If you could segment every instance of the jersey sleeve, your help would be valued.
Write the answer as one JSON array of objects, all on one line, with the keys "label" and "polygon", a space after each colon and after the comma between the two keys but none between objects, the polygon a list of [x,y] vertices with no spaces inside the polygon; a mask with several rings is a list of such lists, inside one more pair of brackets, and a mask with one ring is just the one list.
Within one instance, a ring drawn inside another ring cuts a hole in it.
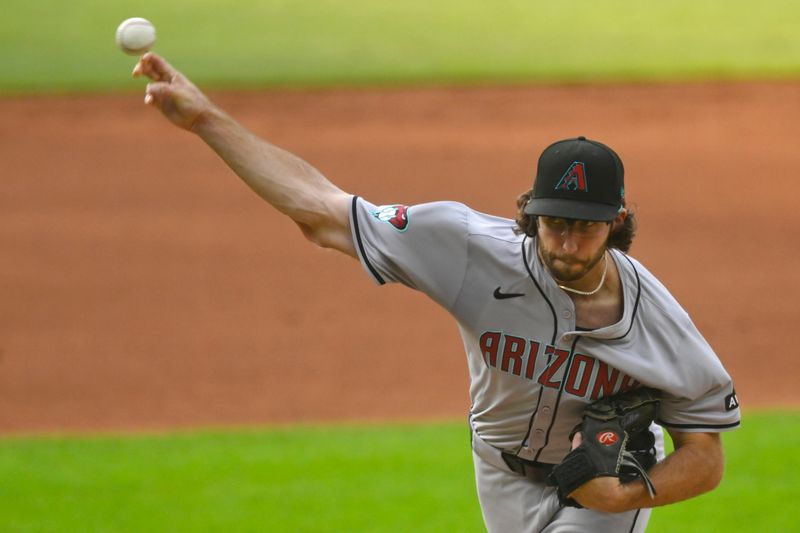
[{"label": "jersey sleeve", "polygon": [[425,293],[446,308],[451,306],[460,292],[467,268],[468,227],[469,209],[462,204],[454,202],[436,202],[409,206],[399,205],[376,206],[358,197],[353,197],[350,217],[352,236],[361,263],[376,283],[398,282]]},{"label": "jersey sleeve", "polygon": [[673,376],[675,385],[672,389],[664,391],[659,416],[659,422],[662,426],[680,431],[693,432],[720,432],[734,429],[740,425],[740,412],[738,399],[735,392],[732,380],[715,353],[687,316],[688,325],[685,326],[683,337],[678,345],[678,356],[677,375]]}]

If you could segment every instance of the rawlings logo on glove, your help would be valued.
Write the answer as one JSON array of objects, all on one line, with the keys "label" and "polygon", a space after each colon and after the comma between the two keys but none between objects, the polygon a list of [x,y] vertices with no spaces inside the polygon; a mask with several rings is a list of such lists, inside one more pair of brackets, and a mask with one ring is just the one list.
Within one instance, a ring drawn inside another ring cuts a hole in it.
[{"label": "rawlings logo on glove", "polygon": [[597,435],[597,441],[601,444],[606,446],[615,444],[619,439],[618,435],[614,432],[610,431],[606,431]]},{"label": "rawlings logo on glove", "polygon": [[592,478],[605,476],[618,477],[623,483],[642,478],[651,496],[655,497],[655,489],[646,471],[657,462],[654,436],[648,429],[657,415],[659,402],[655,389],[641,388],[635,390],[602,399],[589,405],[584,409],[582,422],[570,433],[570,442],[578,431],[583,437],[581,444],[569,453],[561,463],[555,467],[550,475],[551,482],[558,487],[559,497],[564,504],[579,507],[568,495]]}]

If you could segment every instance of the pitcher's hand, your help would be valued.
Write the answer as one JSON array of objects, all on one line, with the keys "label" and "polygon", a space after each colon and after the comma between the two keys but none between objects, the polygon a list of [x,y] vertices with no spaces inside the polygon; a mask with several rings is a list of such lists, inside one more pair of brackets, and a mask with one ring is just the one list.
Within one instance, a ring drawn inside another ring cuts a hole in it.
[{"label": "pitcher's hand", "polygon": [[172,123],[181,128],[191,131],[196,124],[206,114],[213,109],[213,105],[201,91],[182,74],[171,66],[166,60],[154,53],[148,52],[140,58],[133,71],[133,77],[146,76],[153,81],[147,85],[145,99],[145,103],[159,109]]}]

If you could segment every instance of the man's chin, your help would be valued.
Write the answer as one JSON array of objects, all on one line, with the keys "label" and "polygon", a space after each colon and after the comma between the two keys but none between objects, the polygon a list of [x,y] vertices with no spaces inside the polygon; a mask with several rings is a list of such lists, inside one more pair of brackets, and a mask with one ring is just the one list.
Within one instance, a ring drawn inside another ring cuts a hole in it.
[{"label": "man's chin", "polygon": [[586,269],[584,263],[569,262],[558,259],[554,259],[549,262],[548,267],[551,273],[559,279],[565,281],[571,281],[578,279],[586,274]]},{"label": "man's chin", "polygon": [[575,266],[571,268],[559,268],[555,267],[550,271],[558,281],[565,282],[569,282],[578,280],[584,277],[587,273],[585,269],[579,266]]},{"label": "man's chin", "polygon": [[576,281],[582,279],[584,276],[584,274],[574,274],[570,275],[566,274],[558,274],[554,276],[560,283],[564,283]]}]

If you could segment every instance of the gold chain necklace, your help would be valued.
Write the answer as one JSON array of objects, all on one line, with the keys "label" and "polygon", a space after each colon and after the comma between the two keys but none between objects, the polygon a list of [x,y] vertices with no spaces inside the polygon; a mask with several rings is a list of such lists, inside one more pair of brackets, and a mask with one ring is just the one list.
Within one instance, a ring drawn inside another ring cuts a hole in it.
[{"label": "gold chain necklace", "polygon": [[604,254],[604,266],[600,281],[597,287],[591,291],[582,291],[578,290],[559,284],[558,287],[566,291],[580,295],[586,296],[590,296],[595,294],[601,289],[604,284],[606,278],[608,262],[607,259],[607,254]]}]

